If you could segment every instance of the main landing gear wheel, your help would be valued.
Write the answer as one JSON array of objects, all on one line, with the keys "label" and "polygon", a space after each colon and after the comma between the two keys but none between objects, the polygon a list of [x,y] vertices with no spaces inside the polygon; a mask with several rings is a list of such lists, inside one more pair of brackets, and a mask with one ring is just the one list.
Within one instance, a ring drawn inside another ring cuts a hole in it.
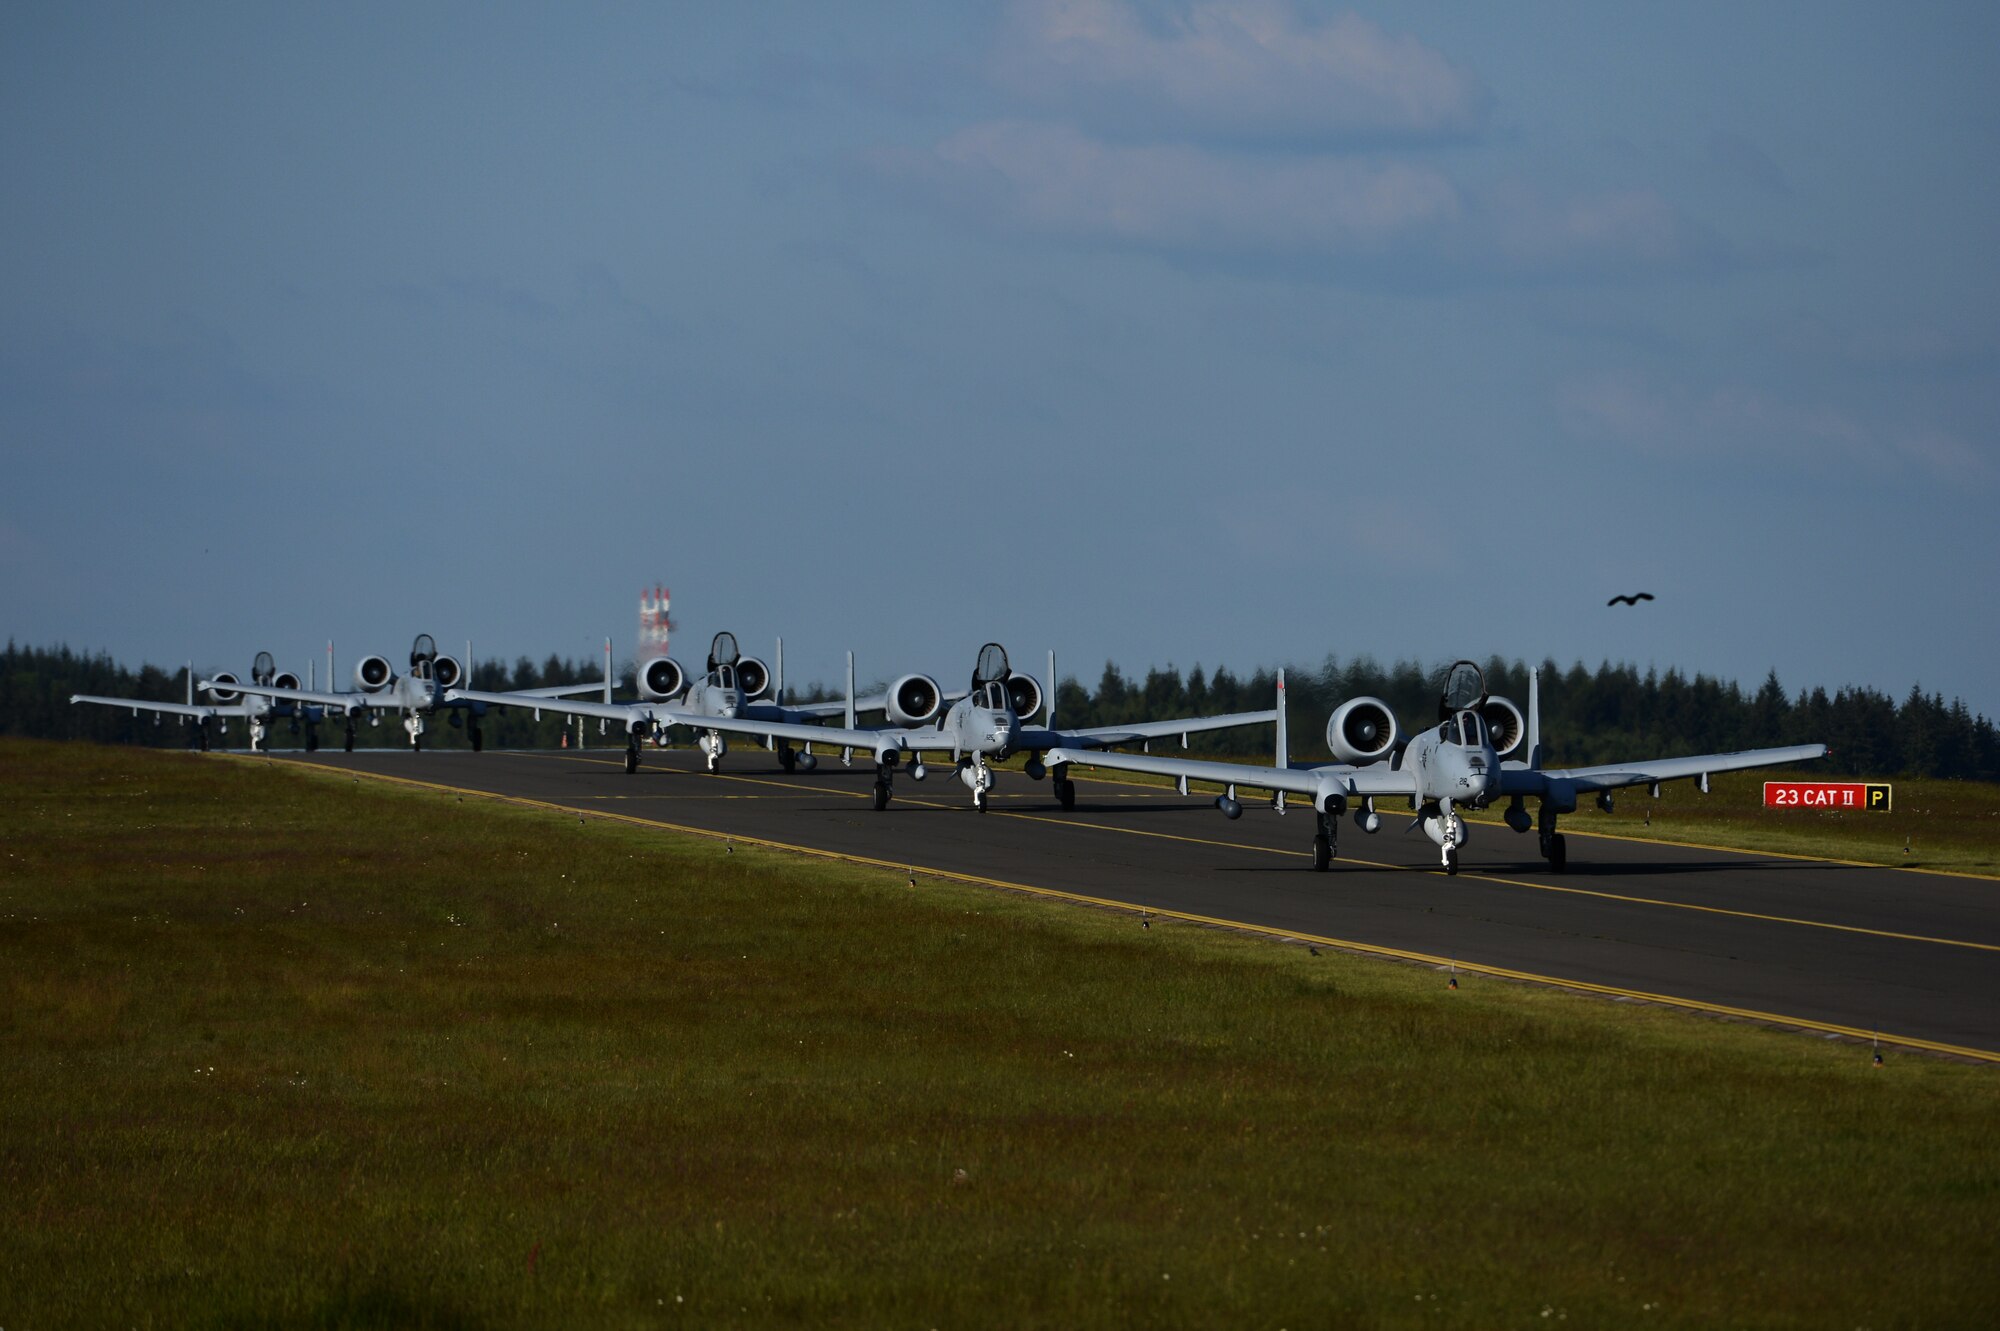
[{"label": "main landing gear wheel", "polygon": [[788,746],[779,748],[778,757],[782,770],[788,774],[796,771],[798,763],[798,754]]},{"label": "main landing gear wheel", "polygon": [[624,769],[627,774],[637,773],[640,763],[640,756],[638,746],[634,744],[627,747],[625,754]]},{"label": "main landing gear wheel", "polygon": [[1074,782],[1065,778],[1059,778],[1055,783],[1055,793],[1062,809],[1066,811],[1072,811],[1075,806],[1076,794]]},{"label": "main landing gear wheel", "polygon": [[1560,873],[1566,871],[1566,838],[1564,834],[1558,833],[1551,835],[1548,852],[1548,857],[1552,871]]},{"label": "main landing gear wheel", "polygon": [[472,750],[476,753],[483,751],[483,730],[475,724],[469,728],[469,734]]},{"label": "main landing gear wheel", "polygon": [[878,811],[886,809],[890,798],[890,786],[886,780],[878,778],[874,785],[873,792],[873,808]]},{"label": "main landing gear wheel", "polygon": [[308,728],[305,733],[304,748],[309,753],[318,751],[319,743],[316,728]]},{"label": "main landing gear wheel", "polygon": [[354,727],[350,725],[345,729],[344,738],[344,751],[350,753],[354,751],[356,737]]},{"label": "main landing gear wheel", "polygon": [[1444,848],[1443,856],[1445,872],[1449,875],[1456,875],[1459,870],[1459,854],[1456,846],[1448,846]]},{"label": "main landing gear wheel", "polygon": [[1332,842],[1323,832],[1315,835],[1313,843],[1313,871],[1318,872],[1327,872],[1330,868],[1333,856]]}]

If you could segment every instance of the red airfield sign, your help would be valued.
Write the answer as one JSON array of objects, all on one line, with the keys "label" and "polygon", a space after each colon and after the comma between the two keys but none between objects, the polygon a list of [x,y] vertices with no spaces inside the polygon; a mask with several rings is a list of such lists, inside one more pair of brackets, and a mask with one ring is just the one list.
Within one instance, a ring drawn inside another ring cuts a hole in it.
[{"label": "red airfield sign", "polygon": [[1770,808],[1805,808],[1886,812],[1890,810],[1892,786],[1885,783],[1785,782],[1765,782],[1764,787],[1764,805]]}]

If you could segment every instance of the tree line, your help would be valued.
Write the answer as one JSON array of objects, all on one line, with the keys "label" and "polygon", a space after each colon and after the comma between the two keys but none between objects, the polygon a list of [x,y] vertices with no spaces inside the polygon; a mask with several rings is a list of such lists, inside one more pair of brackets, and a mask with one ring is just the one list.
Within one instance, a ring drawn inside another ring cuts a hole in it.
[{"label": "tree line", "polygon": [[[1915,686],[1901,702],[1875,689],[1851,686],[1829,693],[1820,686],[1789,694],[1773,672],[1754,691],[1711,677],[1604,662],[1594,670],[1545,661],[1540,666],[1543,739],[1548,763],[1573,766],[1647,757],[1820,742],[1834,750],[1815,772],[1874,777],[1913,776],[2000,780],[2000,735],[1991,719]],[[173,746],[187,744],[191,733],[174,718],[68,703],[73,692],[176,702],[186,700],[186,670],[122,666],[106,655],[19,646],[10,640],[0,661],[0,734]],[[1109,726],[1157,718],[1267,709],[1274,704],[1276,669],[1263,666],[1248,674],[1153,668],[1136,680],[1108,661],[1093,692],[1069,676],[1056,687],[1056,722],[1065,727]],[[1432,721],[1443,670],[1410,659],[1385,666],[1364,655],[1344,662],[1330,655],[1318,668],[1286,666],[1292,758],[1324,758],[1324,725],[1338,703],[1363,695],[1384,699],[1407,727]],[[601,680],[601,664],[551,655],[545,661],[479,662],[472,669],[472,687],[495,692]],[[485,742],[492,747],[555,747],[578,723],[557,713],[514,707],[484,718]],[[1483,663],[1489,689],[1526,709],[1528,665],[1495,657]],[[1202,736],[1205,751],[1250,755],[1270,750],[1268,726]],[[394,717],[361,723],[361,742],[369,747],[405,742]],[[465,733],[440,715],[425,733],[426,747],[465,747]],[[622,744],[624,737],[584,721],[583,738],[591,744]],[[299,747],[303,738],[279,720],[270,738],[275,748]],[[619,697],[632,697],[635,674],[628,662],[617,678]],[[322,722],[321,742],[337,744],[343,721]],[[243,743],[237,724],[227,742]],[[800,697],[828,695],[818,687]]]},{"label": "tree line", "polygon": [[[1790,695],[1773,672],[1752,692],[1732,681],[1606,662],[1594,671],[1544,660],[1539,669],[1542,735],[1548,765],[1579,766],[1651,757],[1812,743],[1827,743],[1833,752],[1812,770],[1832,775],[1939,777],[2000,781],[2000,735],[1991,719],[1915,686],[1901,702],[1876,689],[1848,686],[1831,693],[1821,686]],[[1057,723],[1063,727],[1115,725],[1153,718],[1269,709],[1275,696],[1275,669],[1262,668],[1241,677],[1221,667],[1210,676],[1197,665],[1185,678],[1171,665],[1132,680],[1108,661],[1093,693],[1066,677],[1056,691]],[[1366,656],[1344,662],[1330,656],[1318,668],[1287,666],[1288,723],[1293,760],[1325,759],[1325,723],[1339,703],[1362,695],[1383,699],[1407,727],[1434,721],[1444,668],[1408,660],[1385,666]],[[1529,666],[1495,657],[1481,664],[1491,693],[1509,698],[1526,713]],[[1200,747],[1219,753],[1249,754],[1269,751],[1269,731],[1256,728],[1203,736]]]},{"label": "tree line", "polygon": [[[51,648],[20,647],[10,639],[0,661],[0,734],[185,748],[193,740],[193,730],[174,716],[69,702],[72,693],[157,701],[187,702],[187,667],[165,670],[149,664],[131,670],[104,654],[77,653],[66,646]],[[597,659],[569,660],[552,654],[539,665],[524,655],[510,667],[499,661],[481,662],[472,668],[469,688],[499,691],[601,681],[603,666]],[[577,720],[545,710],[538,722],[530,709],[507,708],[504,712],[491,709],[481,723],[485,745],[497,748],[558,747],[566,729],[575,743]],[[358,721],[357,741],[362,747],[407,746],[407,739],[396,716],[366,717]],[[430,720],[423,741],[426,748],[470,748],[462,723],[454,725],[449,712]],[[304,728],[281,718],[270,724],[269,746],[282,750],[304,747]],[[318,723],[321,746],[339,747],[345,719],[335,716]],[[211,730],[211,742],[239,748],[248,742],[243,722],[230,721],[225,735]],[[623,734],[600,736],[596,721],[585,722],[585,738],[590,744],[625,743]],[[315,683],[322,692],[351,689],[349,679]],[[628,667],[622,680],[623,696],[630,696],[634,676]],[[231,672],[247,680],[246,668]]]}]

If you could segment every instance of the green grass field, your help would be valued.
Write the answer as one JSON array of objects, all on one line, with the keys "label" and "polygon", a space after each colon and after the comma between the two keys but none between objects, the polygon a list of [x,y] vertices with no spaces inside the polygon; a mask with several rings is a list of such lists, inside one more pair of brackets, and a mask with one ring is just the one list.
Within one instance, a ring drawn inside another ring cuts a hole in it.
[{"label": "green grass field", "polygon": [[0,741],[0,1326],[1270,1326],[1988,1326],[2000,1321],[2000,1069],[1894,1054],[1878,1069],[1864,1048],[1477,978],[1451,992],[1434,972],[977,890],[575,818],[395,790],[245,759]]}]

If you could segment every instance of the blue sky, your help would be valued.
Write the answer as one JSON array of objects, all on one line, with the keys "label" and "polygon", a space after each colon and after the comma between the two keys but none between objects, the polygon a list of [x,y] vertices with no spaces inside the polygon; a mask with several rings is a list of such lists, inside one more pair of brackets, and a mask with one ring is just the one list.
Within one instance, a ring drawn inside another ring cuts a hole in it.
[{"label": "blue sky", "polygon": [[[485,655],[632,653],[638,590],[672,586],[684,659],[726,627],[753,647],[783,633],[793,678],[834,680],[850,646],[865,677],[916,668],[956,679],[987,637],[1093,680],[1099,668],[1474,655],[1671,665],[1740,680],[1938,690],[2000,715],[1994,597],[2000,488],[2000,105],[1990,72],[2000,12],[1986,5],[1326,5],[1233,0],[1175,6],[1055,0],[1011,5],[508,6],[12,5],[0,12],[0,452],[0,623],[19,641],[238,668],[260,647],[297,666],[335,639],[343,664],[426,631]],[[1604,602],[1634,589],[1659,597],[1635,611]]]}]

